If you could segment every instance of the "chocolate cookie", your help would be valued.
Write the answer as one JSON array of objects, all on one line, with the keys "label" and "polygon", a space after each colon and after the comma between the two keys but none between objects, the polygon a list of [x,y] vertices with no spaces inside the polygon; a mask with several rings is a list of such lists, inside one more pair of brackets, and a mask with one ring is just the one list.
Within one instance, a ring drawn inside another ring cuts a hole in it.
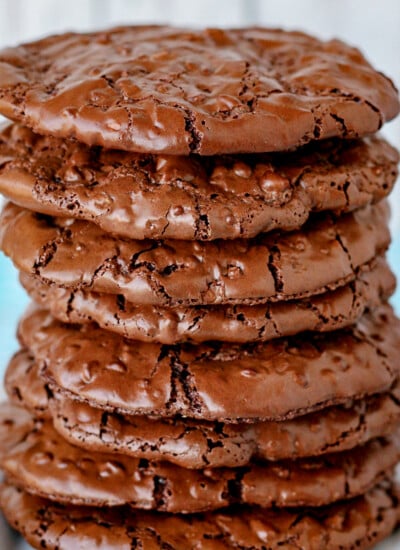
[{"label": "chocolate cookie", "polygon": [[34,301],[51,310],[53,316],[64,322],[81,324],[94,321],[103,328],[120,334],[129,339],[170,344],[188,341],[201,342],[212,340],[231,342],[267,341],[274,338],[296,334],[305,331],[325,332],[339,329],[354,324],[366,309],[373,309],[387,299],[394,291],[395,279],[384,258],[378,258],[370,267],[358,272],[355,280],[342,287],[314,297],[297,300],[255,305],[180,306],[172,308],[154,305],[136,305],[123,299],[120,295],[99,293],[83,290],[73,290],[43,283],[39,278],[22,273],[19,279]]},{"label": "chocolate cookie", "polygon": [[194,513],[221,508],[237,503],[269,507],[320,506],[363,494],[383,478],[390,475],[400,456],[400,438],[395,435],[389,438],[379,438],[353,450],[320,457],[279,462],[250,464],[242,469],[222,468],[198,470],[190,470],[165,462],[150,461],[121,455],[96,453],[70,445],[54,429],[51,423],[45,421],[38,424],[17,443],[7,450],[1,461],[1,466],[8,480],[29,492],[60,502],[92,506],[116,506],[127,504],[135,508],[154,509],[176,513]]},{"label": "chocolate cookie", "polygon": [[246,550],[276,550],[287,549],[306,550],[328,548],[332,550],[365,550],[372,547],[395,529],[400,517],[400,493],[396,485],[382,484],[361,497],[324,508],[293,511],[249,508],[191,516],[173,515],[139,511],[133,512],[131,508],[102,509],[61,505],[26,493],[10,485],[0,486],[0,505],[11,525],[23,534],[29,543],[38,549],[46,548],[50,550],[83,548],[83,544],[92,549],[101,544],[109,550],[130,550],[134,547],[158,550],[172,549],[177,550],[225,550],[235,548]]},{"label": "chocolate cookie", "polygon": [[152,419],[136,416],[123,416],[102,411],[85,404],[63,398],[52,400],[50,404],[55,429],[68,441],[89,451],[110,452],[151,460],[164,460],[186,468],[238,467],[247,465],[252,459],[263,460],[283,460],[343,451],[365,443],[371,439],[392,433],[400,421],[400,389],[397,385],[394,391],[344,405],[332,407],[287,421],[237,424],[210,423],[185,419]]},{"label": "chocolate cookie", "polygon": [[323,42],[301,33],[258,28],[226,30],[211,29],[199,30],[154,26],[117,28],[89,34],[65,34],[51,37],[0,52],[0,112],[11,119],[18,120],[40,133],[76,139],[84,143],[142,152],[162,152],[175,155],[194,153],[213,155],[224,153],[277,151],[297,147],[310,141],[336,136],[350,138],[373,133],[399,112],[397,91],[391,81],[372,68],[359,51],[337,40]]},{"label": "chocolate cookie", "polygon": [[49,416],[49,399],[52,395],[50,390],[40,376],[38,364],[34,360],[34,356],[28,351],[23,349],[14,354],[9,363],[5,373],[4,382],[5,388],[11,400],[22,405],[25,408],[32,412],[35,417],[45,417]]},{"label": "chocolate cookie", "polygon": [[171,346],[127,340],[120,336],[92,325],[67,325],[53,319],[47,311],[36,308],[31,309],[20,322],[19,338],[44,368],[43,375],[50,388],[66,396],[112,412],[127,414],[172,416],[179,414],[203,420],[281,420],[379,392],[387,391],[398,377],[400,326],[389,305],[385,305],[372,314],[363,317],[356,326],[332,333],[278,339],[267,343],[238,345],[215,342],[208,344]]},{"label": "chocolate cookie", "polygon": [[0,405],[0,462],[7,453],[18,443],[22,440],[24,436],[34,428],[34,421],[31,415],[24,409],[11,404],[7,402],[2,402]]},{"label": "chocolate cookie", "polygon": [[49,399],[49,392],[40,378],[38,365],[34,363],[28,352],[20,351],[11,361],[6,374],[6,386],[9,396],[15,403],[29,408],[35,416],[45,416],[52,418],[55,428],[62,436],[73,444],[88,450],[116,453],[151,460],[164,460],[186,468],[225,467],[237,467],[247,465],[253,459],[276,460],[318,455],[351,449],[374,438],[392,433],[400,422],[400,386],[398,382],[388,393],[375,395],[363,400],[349,402],[341,406],[335,406],[288,421],[235,424],[227,424],[176,418],[155,419],[146,417],[113,414],[58,395],[56,399]]},{"label": "chocolate cookie", "polygon": [[159,241],[138,241],[117,239],[105,233],[97,226],[88,222],[39,215],[9,203],[3,211],[0,220],[0,246],[21,271],[38,276],[44,282],[76,289],[89,289],[95,292],[121,294],[122,298],[137,304],[151,304],[161,306],[232,303],[252,304],[275,300],[298,298],[336,288],[355,278],[358,269],[384,251],[390,240],[387,224],[388,208],[384,201],[377,205],[337,218],[327,213],[315,217],[299,231],[286,234],[272,233],[248,240],[201,242],[173,240]]},{"label": "chocolate cookie", "polygon": [[347,212],[380,200],[390,192],[397,175],[398,153],[384,141],[376,137],[367,138],[362,141],[337,141],[317,144],[294,153],[224,157],[191,157],[158,156],[90,148],[80,143],[36,135],[24,126],[12,125],[0,132],[0,192],[13,202],[34,211],[56,216],[66,216],[88,220],[97,224],[106,232],[133,239],[195,239],[199,240],[245,238],[276,229],[291,230],[301,228],[312,211],[332,210],[338,213]]}]

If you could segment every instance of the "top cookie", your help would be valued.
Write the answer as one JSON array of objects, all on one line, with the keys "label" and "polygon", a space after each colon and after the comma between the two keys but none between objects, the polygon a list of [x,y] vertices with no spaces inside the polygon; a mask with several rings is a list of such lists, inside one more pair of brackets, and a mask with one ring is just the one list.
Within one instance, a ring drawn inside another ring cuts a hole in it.
[{"label": "top cookie", "polygon": [[391,81],[373,69],[359,51],[336,40],[324,42],[301,33],[258,28],[227,30],[210,29],[194,30],[155,26],[117,28],[90,34],[63,34],[0,52],[0,112],[11,119],[19,120],[39,133],[76,138],[83,143],[140,152],[212,155],[226,153],[264,152],[291,149],[311,141],[336,136],[352,138],[372,133],[398,113],[400,108],[397,92]]}]

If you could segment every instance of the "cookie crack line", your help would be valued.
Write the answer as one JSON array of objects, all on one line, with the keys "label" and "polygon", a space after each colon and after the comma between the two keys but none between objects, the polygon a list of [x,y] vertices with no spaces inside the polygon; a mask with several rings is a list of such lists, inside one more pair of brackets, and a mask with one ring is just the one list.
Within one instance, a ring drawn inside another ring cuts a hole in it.
[{"label": "cookie crack line", "polygon": [[[53,175],[44,162],[42,175],[35,155],[17,167],[6,162],[9,178],[22,177],[20,208],[43,214],[25,215],[25,234],[20,241],[11,206],[0,220],[0,241],[24,274],[42,285],[41,302],[46,305],[46,288],[64,293],[59,321],[38,306],[22,319],[18,337],[43,380],[34,382],[31,372],[14,383],[13,397],[38,416],[31,430],[4,459],[7,488],[0,488],[0,503],[19,484],[22,510],[14,505],[15,525],[40,538],[40,546],[71,544],[83,524],[88,545],[92,533],[105,544],[114,535],[134,550],[150,545],[170,550],[191,540],[199,522],[205,525],[197,544],[234,546],[241,550],[257,538],[255,545],[306,547],[308,538],[327,546],[363,545],[382,536],[400,504],[395,495],[387,502],[400,443],[391,428],[398,414],[397,321],[386,301],[393,289],[383,275],[363,278],[363,270],[385,252],[389,241],[384,202],[395,170],[375,157],[354,164],[353,150],[335,144],[371,134],[400,110],[391,81],[372,69],[359,52],[336,41],[324,43],[300,33],[254,29],[191,31],[157,27],[134,28],[125,27],[100,34],[72,34],[48,39],[0,53],[8,82],[3,88],[0,66],[0,107],[38,131],[53,133],[77,145],[69,166],[67,149]],[[329,151],[313,173],[313,145],[298,152],[311,152],[307,165],[287,165],[286,152],[261,166],[248,159],[261,151],[287,151],[319,140]],[[258,434],[275,458],[260,455],[255,431],[262,421],[285,422],[277,439]],[[132,513],[130,506],[176,513],[164,530],[162,515]],[[107,150],[118,145],[120,161],[107,173]],[[210,310],[224,327],[218,338],[206,316]],[[97,148],[87,165],[78,141]],[[248,154],[243,163],[228,155],[214,165],[209,155]],[[130,335],[134,321],[146,335],[144,343]],[[185,153],[188,169],[164,157]],[[188,333],[203,333],[197,340],[177,336],[179,323]],[[242,334],[242,343],[228,341],[229,325]],[[239,464],[221,464],[223,452],[232,462],[245,451],[249,455]],[[95,298],[102,323],[84,305]],[[123,149],[142,155],[124,166]],[[310,412],[321,424],[310,422],[308,438],[301,439]],[[292,451],[279,457],[279,436]],[[32,512],[45,519],[37,526],[19,519],[32,519]],[[197,464],[182,471],[180,462],[191,461],[197,451]],[[202,512],[228,506],[218,517]],[[336,418],[333,428],[326,422],[325,409]],[[270,512],[252,510],[245,505],[271,507]],[[71,65],[71,52],[81,62],[78,70]],[[173,341],[160,343],[157,330]],[[2,190],[1,139],[0,135],[0,194]],[[148,440],[133,437],[147,429]],[[28,178],[33,183],[32,198],[28,197]],[[376,498],[377,484],[387,493]],[[88,511],[83,519],[78,504]],[[101,311],[104,298],[110,309]],[[128,444],[130,453],[118,452]]]},{"label": "cookie crack line", "polygon": [[[32,276],[21,274],[20,281],[35,302],[50,310],[53,316],[62,321],[75,322],[83,324],[94,321],[103,328],[122,334],[129,339],[135,339],[145,341],[157,341],[164,344],[173,344],[184,341],[201,342],[209,339],[211,332],[214,340],[228,340],[234,342],[265,341],[293,334],[296,329],[296,323],[290,322],[293,316],[301,315],[301,331],[328,332],[349,326],[358,320],[363,313],[376,307],[389,298],[394,289],[394,278],[384,260],[381,258],[357,270],[357,278],[341,288],[327,292],[319,296],[296,301],[290,301],[251,306],[228,305],[202,306],[181,306],[170,309],[163,306],[139,306],[127,301],[123,295],[110,295],[84,290],[65,289],[54,285],[50,286]],[[172,271],[173,263],[165,268]],[[164,327],[164,321],[167,317],[168,325]],[[216,321],[222,325],[216,327]]]},{"label": "cookie crack line", "polygon": [[[143,241],[114,238],[90,222],[76,220],[68,222],[55,218],[40,217],[9,203],[1,215],[0,241],[4,251],[24,273],[35,272],[43,282],[81,290],[88,289],[102,293],[123,294],[127,300],[139,304],[165,305],[258,304],[268,301],[299,299],[333,290],[357,277],[358,269],[385,249],[389,240],[389,234],[385,224],[387,212],[385,202],[339,219],[327,213],[311,220],[302,233],[298,231],[285,234],[264,235],[251,240],[223,241],[195,243],[191,241]],[[25,255],[16,244],[16,238],[23,235]],[[69,262],[68,278],[60,267],[65,261]],[[360,230],[370,214],[372,219],[364,233]],[[36,230],[32,236],[26,235],[28,222]],[[317,269],[312,270],[308,260],[311,256]],[[298,274],[302,271],[304,283],[300,284]],[[90,245],[92,255],[85,254]],[[348,266],[344,261],[344,253],[348,259]],[[190,280],[190,286],[184,284],[185,280]],[[244,282],[249,289],[245,293]],[[68,223],[68,227],[64,228],[62,223]]]},{"label": "cookie crack line", "polygon": [[[334,545],[349,550],[376,542],[392,531],[398,519],[398,491],[395,486],[383,484],[364,496],[347,503],[326,507],[320,510],[288,511],[284,513],[277,511],[260,511],[254,508],[245,508],[241,514],[235,509],[195,516],[190,520],[178,516],[174,518],[170,514],[156,515],[147,512],[133,513],[125,507],[110,511],[59,505],[28,494],[6,483],[1,488],[1,503],[10,522],[24,533],[30,543],[52,547],[60,542],[59,533],[68,525],[68,541],[76,545],[83,535],[90,543],[93,539],[86,527],[105,527],[101,532],[102,540],[113,548],[117,548],[118,541],[113,537],[113,533],[126,533],[128,544],[137,544],[137,550],[150,541],[158,548],[165,550],[187,550],[193,540],[204,541],[209,546],[212,541],[243,550],[248,550],[255,547],[242,541],[248,538],[252,540],[264,528],[270,535],[268,545],[275,548],[295,542],[295,547],[304,550],[309,538],[304,539],[311,522],[313,538],[322,548]],[[47,530],[46,525],[55,526],[48,530],[48,537],[42,539]],[[346,546],[343,545],[343,533],[346,537]],[[41,532],[45,522],[45,533]],[[172,524],[173,532],[167,527]]]},{"label": "cookie crack line", "polygon": [[[348,212],[378,201],[388,194],[394,183],[397,155],[387,143],[376,137],[339,144],[335,142],[310,146],[301,156],[295,152],[287,153],[284,166],[280,155],[206,157],[202,163],[197,156],[167,158],[162,156],[106,151],[96,147],[97,154],[84,145],[36,135],[18,125],[10,125],[0,135],[0,157],[10,160],[0,171],[0,191],[12,202],[47,215],[68,216],[93,222],[107,232],[126,238],[175,238],[180,234],[183,240],[206,240],[248,238],[277,229],[288,231],[301,227],[314,211],[333,210],[338,213]],[[175,195],[180,206],[171,206]],[[326,183],[327,192],[321,192]],[[341,183],[346,176],[346,184]]]},{"label": "cookie crack line", "polygon": [[278,298],[284,290],[284,282],[279,268],[277,264],[281,256],[281,251],[280,253],[279,245],[275,244],[270,247],[270,252],[268,260],[268,268],[274,280],[275,294]]},{"label": "cookie crack line", "polygon": [[[393,440],[375,440],[366,446],[334,456],[330,455],[322,458],[262,465],[253,464],[233,470],[224,468],[217,470],[212,474],[207,470],[192,470],[186,474],[190,483],[181,485],[180,476],[186,471],[171,465],[141,459],[132,464],[124,458],[114,459],[107,455],[97,455],[100,465],[100,471],[108,471],[111,477],[118,472],[127,479],[114,479],[123,493],[115,494],[112,482],[105,482],[102,496],[96,491],[100,488],[97,475],[88,475],[85,464],[92,462],[91,458],[68,444],[60,442],[55,434],[48,433],[49,442],[40,441],[47,435],[45,431],[37,433],[32,432],[26,444],[18,444],[3,458],[3,464],[8,480],[18,485],[26,486],[29,492],[57,501],[72,504],[120,506],[126,504],[135,508],[148,508],[177,513],[195,513],[241,503],[269,508],[282,508],[298,506],[322,506],[364,494],[391,474],[399,453]],[[327,486],[314,494],[308,491],[299,495],[294,488],[298,483],[304,482],[307,488],[318,487],[318,477],[313,479],[314,471],[327,481]],[[28,460],[34,460],[36,456],[48,456],[47,472],[49,487],[41,479],[42,464],[31,467]],[[75,458],[78,465],[66,473],[65,483],[59,477],[57,464],[66,461],[72,463]],[[81,488],[87,476],[87,490],[79,497],[67,484],[71,477]],[[197,487],[199,498],[202,490],[206,490],[198,500],[190,486]],[[381,471],[375,464],[380,453],[382,457]],[[183,510],[177,499],[188,499]],[[271,494],[264,494],[265,483],[271,488]],[[364,463],[360,464],[364,448],[367,455]],[[127,484],[124,491],[121,484]],[[258,479],[262,488],[257,487]],[[140,474],[131,476],[134,471]]]},{"label": "cookie crack line", "polygon": [[[61,35],[1,51],[0,56],[6,78],[0,80],[0,108],[5,115],[22,121],[41,133],[49,133],[111,148],[179,154],[197,153],[207,155],[293,149],[313,139],[366,135],[377,131],[385,121],[394,118],[399,110],[397,92],[392,82],[374,69],[359,52],[337,41],[323,42],[303,34],[258,28],[224,30],[213,36],[208,31],[167,28],[125,27],[111,30],[105,42],[98,33]],[[150,48],[144,53],[140,46],[144,41]],[[160,53],[158,58],[153,49],[157,41]],[[63,67],[56,64],[62,51]],[[67,89],[68,102],[61,100]],[[79,66],[74,65],[77,54],[80,60]]]},{"label": "cookie crack line", "polygon": [[[45,364],[43,375],[53,389],[58,387],[62,392],[70,390],[75,397],[83,396],[101,407],[111,405],[110,399],[121,412],[129,414],[165,414],[170,417],[180,412],[186,415],[209,420],[231,418],[275,419],[298,415],[303,408],[320,409],[327,405],[389,389],[398,376],[395,353],[398,337],[398,324],[389,306],[383,306],[361,319],[356,326],[329,334],[314,335],[306,341],[295,337],[248,345],[234,345],[215,342],[202,345],[164,345],[120,340],[119,336],[92,325],[68,325],[55,320],[44,310],[37,307],[28,311],[20,323],[20,341],[30,348],[38,361]],[[142,380],[139,385],[134,384],[128,393],[119,391],[122,372],[125,380]],[[286,400],[280,401],[273,388],[278,387],[284,373]],[[257,408],[249,397],[263,391],[268,392],[269,398],[265,404],[257,399]],[[72,354],[62,360],[55,360],[67,341]],[[229,396],[236,384],[242,388],[237,402],[232,402]],[[87,373],[86,363],[95,357],[97,361]],[[92,346],[97,341],[103,342],[101,353]],[[291,410],[287,402],[296,399],[297,405]],[[355,365],[350,361],[355,353],[359,359]],[[296,370],[289,367],[296,356]],[[76,373],[66,380],[64,372]],[[98,390],[108,380],[102,395]],[[381,341],[376,342],[376,334],[382,334]],[[205,384],[207,380],[215,380],[209,387]],[[53,342],[51,348],[45,347],[49,341]],[[115,356],[119,359],[116,371]],[[389,324],[392,330],[386,334]],[[320,372],[322,362],[325,370]],[[73,341],[77,347],[71,347]]]}]

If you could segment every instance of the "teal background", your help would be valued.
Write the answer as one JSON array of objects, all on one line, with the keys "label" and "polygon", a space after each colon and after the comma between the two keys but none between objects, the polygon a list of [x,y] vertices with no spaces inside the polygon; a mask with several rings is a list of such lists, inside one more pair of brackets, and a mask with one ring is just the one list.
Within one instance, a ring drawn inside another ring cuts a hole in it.
[{"label": "teal background", "polygon": [[[18,275],[10,260],[0,253],[0,373],[1,381],[3,378],[3,372],[10,357],[18,347],[18,344],[15,336],[17,321],[23,312],[29,300],[28,299],[25,292],[19,284],[18,279]],[[2,393],[2,388],[0,384],[0,396]]]}]

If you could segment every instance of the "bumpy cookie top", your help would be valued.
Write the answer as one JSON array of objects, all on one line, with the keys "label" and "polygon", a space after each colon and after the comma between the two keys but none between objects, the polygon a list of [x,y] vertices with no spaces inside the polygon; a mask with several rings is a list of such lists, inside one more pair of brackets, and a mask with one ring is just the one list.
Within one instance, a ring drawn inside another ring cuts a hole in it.
[{"label": "bumpy cookie top", "polygon": [[158,305],[138,305],[127,300],[120,294],[99,293],[83,289],[77,290],[43,282],[37,277],[21,272],[19,280],[35,302],[50,310],[55,318],[67,323],[85,324],[94,321],[103,328],[117,333],[129,339],[167,344],[173,344],[186,341],[197,342],[215,341],[240,342],[268,341],[275,338],[297,334],[304,331],[329,332],[354,324],[367,309],[371,310],[389,298],[394,291],[396,282],[384,258],[380,257],[369,266],[365,266],[356,273],[356,278],[346,285],[319,295],[303,299],[254,305],[223,305],[166,307]]},{"label": "bumpy cookie top", "polygon": [[0,55],[0,112],[15,120],[20,120],[38,132],[76,138],[84,143],[141,152],[214,155],[224,153],[277,151],[297,147],[313,140],[336,136],[351,138],[375,132],[384,122],[396,116],[400,107],[396,90],[391,81],[373,69],[359,51],[336,40],[324,42],[300,33],[258,28],[227,30],[210,29],[196,30],[154,26],[117,28],[90,34],[65,34],[4,50]]},{"label": "bumpy cookie top", "polygon": [[22,346],[28,348],[42,368],[41,375],[52,391],[107,411],[130,415],[147,415],[169,417],[178,415],[202,420],[237,421],[285,420],[333,405],[388,390],[399,376],[398,356],[400,332],[400,322],[386,304],[348,329],[322,335],[314,334],[305,340],[303,336],[284,338],[265,343],[239,345],[217,342],[205,344],[172,346],[128,340],[92,325],[67,325],[53,319],[48,312],[35,306],[27,311],[20,323],[18,333]]},{"label": "bumpy cookie top", "polygon": [[295,548],[299,550],[322,548],[349,550],[369,548],[394,529],[400,514],[399,496],[400,489],[385,483],[363,496],[349,502],[314,510],[267,510],[259,508],[228,510],[193,516],[163,514],[140,511],[132,513],[132,509],[124,507],[114,509],[64,506],[29,494],[9,485],[0,486],[0,504],[7,518],[14,527],[23,533],[27,540],[37,548],[89,548],[95,548],[100,542],[109,550],[130,550],[136,546],[158,550],[169,548],[180,550],[199,547],[215,550],[238,548],[245,550],[262,550],[267,542],[270,549]]},{"label": "bumpy cookie top", "polygon": [[174,240],[157,241],[149,240],[129,240],[115,238],[89,222],[39,215],[9,203],[0,214],[0,247],[22,272],[37,276],[42,282],[75,289],[118,295],[133,303],[162,306],[232,304],[254,305],[258,303],[296,299],[332,290],[355,279],[359,269],[371,262],[386,249],[390,241],[390,234],[387,226],[388,208],[385,201],[338,218],[326,213],[313,218],[299,231],[286,234],[273,233],[260,236],[251,240],[239,239],[228,241],[203,242]]},{"label": "bumpy cookie top", "polygon": [[289,230],[300,228],[314,211],[332,210],[339,214],[376,202],[389,194],[397,177],[398,153],[385,141],[375,136],[361,140],[331,140],[312,144],[293,153],[216,156],[212,157],[157,155],[125,152],[86,146],[76,142],[39,135],[17,123],[0,131],[0,192],[13,202],[37,212],[90,220],[114,235],[132,238],[203,240],[247,238],[276,229]]},{"label": "bumpy cookie top", "polygon": [[[150,418],[146,416],[115,414],[66,397],[60,393],[54,395],[41,377],[40,366],[26,349],[22,349],[11,359],[6,372],[5,385],[10,400],[19,407],[6,404],[3,425],[5,429],[14,418],[12,411],[27,412],[19,406],[27,408],[37,419],[48,418],[52,421],[57,432],[67,441],[86,450],[128,456],[139,459],[166,461],[190,469],[225,467],[230,468],[245,466],[253,459],[272,461],[336,453],[362,445],[374,438],[386,436],[394,432],[400,421],[400,380],[386,393],[377,394],[361,400],[350,400],[342,405],[329,407],[319,411],[285,421],[233,423],[211,422],[178,417],[166,418]],[[10,447],[24,437],[13,432]],[[0,440],[7,440],[7,435],[2,433],[0,423]],[[4,417],[0,403],[0,418]],[[0,454],[6,454],[8,446]]]},{"label": "bumpy cookie top", "polygon": [[251,463],[245,470],[229,468],[190,470],[168,463],[86,451],[70,444],[57,434],[50,421],[38,424],[6,452],[1,464],[7,478],[28,491],[59,502],[98,506],[118,506],[126,504],[139,509],[155,509],[166,512],[179,513],[195,513],[217,509],[236,504],[260,505],[264,508],[303,506],[321,506],[363,494],[384,477],[389,477],[398,460],[400,449],[399,438],[395,435],[390,438],[378,438],[361,447],[340,453],[320,457],[278,462]]}]

